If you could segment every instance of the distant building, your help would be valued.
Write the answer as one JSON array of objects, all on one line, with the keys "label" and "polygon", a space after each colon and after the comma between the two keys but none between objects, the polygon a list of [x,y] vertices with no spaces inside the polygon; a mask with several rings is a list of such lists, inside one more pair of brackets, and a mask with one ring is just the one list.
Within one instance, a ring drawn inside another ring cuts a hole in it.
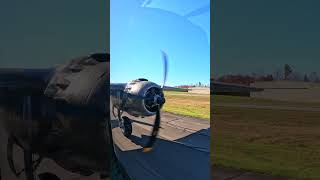
[{"label": "distant building", "polygon": [[176,88],[180,88],[187,89],[194,87],[195,86],[185,85],[179,85],[181,86],[176,86]]},{"label": "distant building", "polygon": [[189,91],[188,88],[183,88],[173,87],[165,86],[164,89],[166,91],[171,91],[184,92],[188,92]]}]

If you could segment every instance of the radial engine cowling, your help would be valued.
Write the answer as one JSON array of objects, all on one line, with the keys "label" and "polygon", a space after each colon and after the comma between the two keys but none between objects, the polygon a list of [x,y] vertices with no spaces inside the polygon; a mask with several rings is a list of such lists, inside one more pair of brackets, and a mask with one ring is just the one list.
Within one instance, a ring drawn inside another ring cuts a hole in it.
[{"label": "radial engine cowling", "polygon": [[164,94],[160,86],[156,84],[145,79],[138,79],[127,83],[123,90],[122,89],[123,93],[117,95],[112,97],[113,104],[118,108],[126,112],[131,115],[136,117],[140,116],[142,117],[155,115],[158,109],[162,107],[165,102]]}]

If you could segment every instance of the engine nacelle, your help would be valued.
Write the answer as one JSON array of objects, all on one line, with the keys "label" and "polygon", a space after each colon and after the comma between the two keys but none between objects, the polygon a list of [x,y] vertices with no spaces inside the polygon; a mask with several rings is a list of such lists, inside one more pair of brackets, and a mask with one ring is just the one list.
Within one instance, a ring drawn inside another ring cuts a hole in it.
[{"label": "engine nacelle", "polygon": [[124,111],[131,115],[136,117],[140,116],[142,117],[155,115],[158,109],[162,107],[165,102],[164,95],[161,87],[158,85],[145,79],[138,79],[125,84],[117,84],[111,85],[111,101],[115,107]]}]

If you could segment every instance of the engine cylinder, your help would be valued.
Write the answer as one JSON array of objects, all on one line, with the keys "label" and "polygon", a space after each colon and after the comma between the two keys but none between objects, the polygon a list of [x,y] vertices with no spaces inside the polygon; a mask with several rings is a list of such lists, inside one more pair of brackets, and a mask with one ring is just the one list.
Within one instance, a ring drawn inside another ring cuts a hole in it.
[{"label": "engine cylinder", "polygon": [[162,107],[164,102],[164,95],[162,90],[160,86],[155,83],[149,81],[145,79],[138,79],[128,83],[121,89],[119,85],[114,85],[114,92],[112,97],[111,97],[113,105],[125,111],[129,114],[136,117],[141,116],[143,117],[155,115],[159,107],[158,106]]}]

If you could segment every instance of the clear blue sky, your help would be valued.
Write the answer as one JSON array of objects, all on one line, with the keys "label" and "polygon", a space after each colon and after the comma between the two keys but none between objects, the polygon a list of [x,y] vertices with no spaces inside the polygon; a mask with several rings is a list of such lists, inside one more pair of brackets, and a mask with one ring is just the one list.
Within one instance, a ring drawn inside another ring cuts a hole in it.
[{"label": "clear blue sky", "polygon": [[319,21],[320,17],[320,1],[316,0],[220,0],[215,0],[213,3],[213,28],[214,32],[213,37],[215,40],[213,44],[214,51],[213,65],[214,75],[220,75],[230,73],[266,72],[264,73],[272,72],[278,68],[282,68],[285,63],[290,64],[296,70],[300,72],[310,72],[314,71],[320,73],[320,25]]},{"label": "clear blue sky", "polygon": [[210,0],[152,0],[143,1],[141,0],[111,0],[110,24],[111,26],[110,32],[111,74],[111,82],[126,82],[138,78],[143,77],[160,84],[163,78],[163,66],[161,54],[161,50],[165,51],[169,58],[169,68],[167,82],[169,86],[201,82],[209,85],[210,73]]}]

